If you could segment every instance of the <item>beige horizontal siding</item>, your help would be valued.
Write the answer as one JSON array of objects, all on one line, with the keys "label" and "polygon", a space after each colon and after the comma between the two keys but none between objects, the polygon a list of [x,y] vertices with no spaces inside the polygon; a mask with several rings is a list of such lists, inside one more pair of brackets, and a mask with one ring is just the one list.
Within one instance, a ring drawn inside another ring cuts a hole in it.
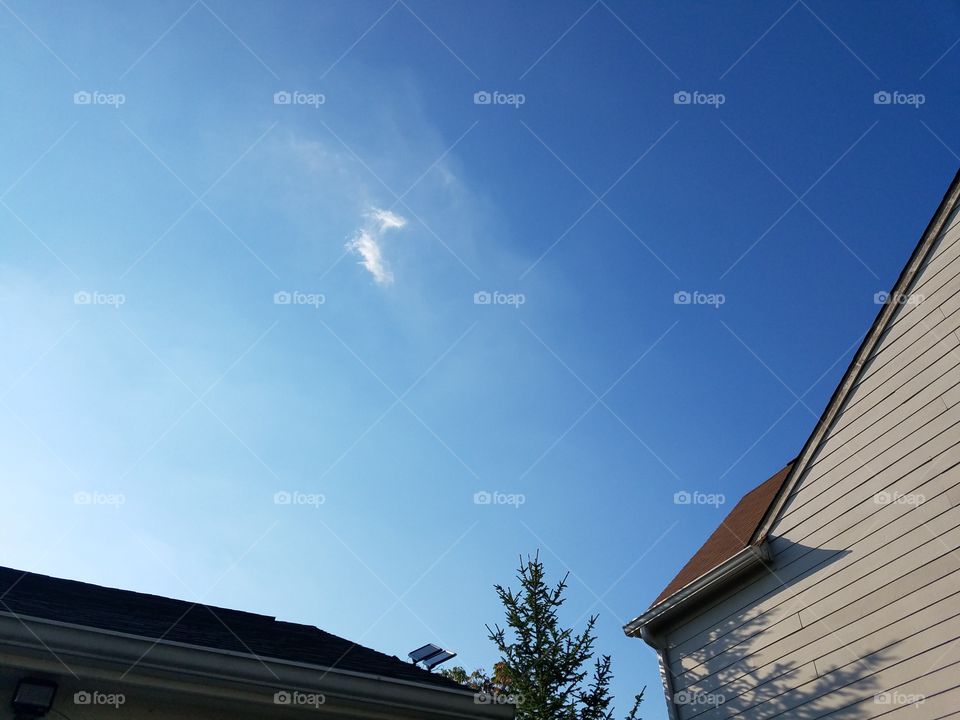
[{"label": "beige horizontal siding", "polygon": [[[865,366],[863,375],[853,388],[858,402],[919,360],[931,350],[937,353],[933,356],[938,359],[950,348],[954,347],[957,337],[953,329],[958,325],[958,320],[955,316],[946,317],[939,311],[926,319],[925,323],[913,325],[909,332],[902,336],[903,345],[894,352],[889,351],[881,356],[875,356],[875,359]],[[928,361],[924,361],[924,366],[932,363]]]},{"label": "beige horizontal siding", "polygon": [[[940,669],[920,678],[902,684],[893,690],[899,703],[886,702],[880,703],[875,695],[826,716],[830,720],[858,720],[862,718],[876,718],[881,717],[885,720],[930,720],[934,718],[941,720],[960,716],[960,688],[957,683],[960,679],[960,667],[955,666]],[[904,698],[922,696],[922,702],[916,703],[904,702]]]},{"label": "beige horizontal siding", "polygon": [[[948,357],[954,362],[943,363],[944,372],[932,375],[930,383],[916,382],[907,392],[886,394],[871,406],[871,413],[862,413],[859,417],[849,416],[846,422],[838,423],[834,431],[818,453],[815,464],[824,467],[828,461],[835,465],[837,461],[836,453],[845,449],[851,444],[857,450],[861,449],[866,443],[879,437],[881,431],[889,430],[893,422],[900,422],[921,406],[933,402],[960,381],[960,372],[949,372],[960,363],[960,353],[956,349],[960,341],[953,332],[937,341],[929,348],[931,353],[928,367]],[[881,416],[875,422],[871,422],[875,414]],[[925,362],[926,358],[919,359]]]},{"label": "beige horizontal siding", "polygon": [[[890,361],[891,357],[900,354],[915,341],[919,334],[938,325],[951,314],[946,308],[955,308],[952,303],[960,289],[960,265],[954,256],[947,265],[934,276],[925,280],[914,288],[908,301],[898,307],[890,325],[886,329],[877,348],[865,365],[860,377],[856,381],[857,386],[868,381],[876,370]],[[957,250],[956,245],[949,250]]]},{"label": "beige horizontal siding", "polygon": [[951,408],[957,405],[960,400],[960,387],[954,386],[952,389],[948,390],[943,399],[946,405]]},{"label": "beige horizontal siding", "polygon": [[[960,617],[955,617],[918,633],[852,659],[831,672],[820,672],[817,663],[813,677],[808,670],[785,676],[784,681],[773,680],[774,689],[757,688],[759,697],[755,697],[752,690],[742,695],[731,698],[705,712],[695,714],[702,706],[681,706],[680,714],[683,720],[694,717],[704,720],[716,720],[720,718],[743,718],[747,720],[767,720],[773,718],[811,718],[824,717],[852,705],[859,704],[857,718],[876,718],[891,709],[874,701],[878,694],[897,688],[948,685],[957,683],[957,664],[960,660],[960,646],[953,644],[952,639],[960,635]],[[936,717],[921,713],[916,716],[920,720]],[[862,645],[859,649],[869,651],[870,645]],[[932,676],[936,678],[931,682],[921,682]]]},{"label": "beige horizontal siding", "polygon": [[[853,455],[838,465],[824,481],[822,491],[816,494],[809,493],[789,505],[785,510],[776,534],[782,534],[810,514],[821,511],[851,488],[882,472],[895,476],[910,470],[928,457],[937,454],[937,448],[960,437],[960,408],[950,408],[939,398],[936,403],[928,405],[920,412],[927,421],[918,428],[903,426],[896,428],[884,438],[884,442],[879,442]],[[824,476],[812,472],[806,476],[816,480]]]},{"label": "beige horizontal siding", "polygon": [[[929,538],[910,551],[888,561],[880,554],[873,553],[860,562],[850,566],[849,571],[833,571],[829,564],[822,569],[820,582],[809,587],[806,592],[785,598],[774,608],[748,623],[740,625],[700,650],[671,663],[675,688],[681,689],[702,681],[711,674],[729,666],[743,657],[752,656],[751,667],[758,667],[759,651],[776,645],[780,640],[803,628],[802,640],[809,642],[817,639],[816,630],[810,630],[820,616],[826,616],[858,601],[863,612],[874,603],[890,602],[894,599],[881,595],[875,598],[868,596],[895,581],[902,593],[907,594],[908,583],[924,579],[923,573],[911,576],[913,572],[937,562],[946,555],[949,559],[924,572],[952,572],[951,561],[957,559],[936,538]],[[960,524],[947,531],[944,538],[955,543],[960,541]],[[839,620],[828,620],[820,629],[836,626]],[[795,649],[789,641],[770,652],[775,652],[784,647]],[[914,531],[911,543],[920,540],[918,532]],[[953,512],[949,522],[957,522],[957,512]],[[768,654],[767,661],[781,656]],[[838,595],[836,599],[828,600],[831,595]]]},{"label": "beige horizontal siding", "polygon": [[955,294],[958,288],[956,281],[957,273],[956,259],[958,243],[954,242],[940,247],[942,254],[933,262],[926,265],[918,281],[910,291],[911,301],[903,304],[886,328],[881,339],[882,347],[877,348],[874,355],[880,356],[897,348],[897,340],[919,318],[935,312],[937,308],[945,304],[947,298]]},{"label": "beige horizontal siding", "polygon": [[[944,443],[955,439],[957,443],[899,478],[887,473],[872,477],[819,513],[804,518],[791,529],[789,535],[773,538],[771,546],[778,560],[784,562],[805,550],[807,546],[837,546],[848,547],[874,530],[882,515],[877,514],[878,496],[899,497],[920,495],[929,500],[952,488],[957,481],[953,473],[946,473],[960,461],[960,439],[945,437]],[[905,510],[909,508],[899,503],[890,503]]]},{"label": "beige horizontal siding", "polygon": [[[957,503],[942,492],[957,485],[958,467],[941,472],[946,463],[934,460],[936,470],[920,469],[934,475],[930,485],[915,484],[929,496],[918,512],[908,512],[909,506],[897,503],[881,506],[872,503],[868,512],[861,512],[857,521],[851,520],[851,526],[834,533],[824,532],[820,549],[785,538],[775,538],[772,544],[776,560],[775,574],[766,574],[689,618],[670,634],[673,658],[703,650],[708,643],[746,622],[750,622],[770,609],[803,592],[824,578],[816,573],[829,563],[833,573],[852,573],[851,565],[870,562],[870,557],[893,540],[899,540],[892,557],[905,553],[917,545],[912,540],[925,541],[926,534],[911,532],[925,523],[935,522],[941,531],[949,530],[960,516],[956,514],[941,518],[937,515]],[[952,436],[943,440],[955,443],[943,457],[954,463],[960,456],[956,438]],[[886,485],[879,481],[874,487],[879,491]],[[936,483],[936,477],[942,474],[949,476]],[[872,497],[873,488],[868,488],[866,497]],[[846,550],[850,554],[837,559]]]},{"label": "beige horizontal siding", "polygon": [[[768,574],[671,632],[671,669],[676,676],[721,652],[732,637],[744,638],[769,631],[782,619],[834,593],[839,593],[862,577],[879,579],[878,570],[903,575],[919,565],[932,540],[930,532],[935,531],[955,542],[960,542],[960,510],[944,492],[929,499],[914,511],[903,505],[886,505],[879,510],[895,519],[866,534],[861,523],[851,534],[859,533],[865,536],[847,548],[823,553],[808,552],[786,567],[777,567],[774,574]],[[702,631],[681,641],[681,633],[690,630],[693,622],[703,627]],[[756,597],[748,597],[766,589],[771,591]],[[885,549],[893,540],[897,542],[896,547]]]},{"label": "beige horizontal siding", "polygon": [[960,224],[955,216],[947,229],[941,233],[939,244],[932,255],[924,264],[912,292],[921,292],[925,290],[933,283],[937,281],[943,269],[949,266],[958,254],[955,245],[960,239]]},{"label": "beige horizontal siding", "polygon": [[[868,460],[871,456],[871,451],[886,444],[893,446],[901,440],[913,434],[949,409],[943,397],[955,386],[960,384],[960,372],[943,374],[928,386],[909,398],[890,397],[874,409],[873,421],[847,426],[851,433],[837,443],[830,454],[818,460],[815,474],[811,470],[811,475],[822,476],[836,469],[840,469],[843,463],[852,460],[854,455],[859,455],[859,459]],[[960,354],[956,362],[960,366]],[[808,494],[815,492],[808,489]]]},{"label": "beige horizontal siding", "polygon": [[927,284],[911,293],[908,302],[903,302],[897,310],[880,343],[869,362],[878,364],[887,360],[891,355],[902,351],[906,343],[906,336],[917,327],[926,328],[935,326],[940,320],[949,316],[956,307],[956,299],[960,290],[960,268],[954,259],[949,267],[943,270]]},{"label": "beige horizontal siding", "polygon": [[[913,618],[917,630],[921,630],[960,611],[960,560],[945,550],[938,558],[895,580],[898,584],[913,589],[905,595],[900,588],[884,584],[843,607],[806,608],[790,617],[791,622],[778,623],[770,637],[760,636],[767,644],[760,647],[748,647],[745,643],[731,648],[719,658],[725,665],[707,662],[682,677],[683,689],[701,693],[724,693],[732,696],[737,685],[755,685],[775,677],[787,663],[793,667],[816,661],[821,674],[829,665],[823,659],[836,649],[838,641],[845,644],[885,629],[891,624],[905,618]],[[738,655],[751,656],[750,667],[744,667],[738,661]]]},{"label": "beige horizontal siding", "polygon": [[895,335],[889,334],[876,351],[865,364],[861,374],[854,382],[854,389],[869,380],[873,374],[902,354],[911,346],[918,342],[921,337],[931,329],[941,328],[938,332],[942,334],[942,323],[948,319],[948,315],[943,311],[943,303],[937,303],[938,297],[930,298],[930,307],[934,309],[925,318],[923,323],[904,323],[900,325],[899,334]]},{"label": "beige horizontal siding", "polygon": [[[862,422],[871,422],[876,408],[889,398],[908,399],[943,375],[950,375],[956,367],[960,356],[955,347],[947,347],[953,343],[941,335],[942,341],[915,362],[892,377],[865,401],[846,408],[838,417],[833,429],[839,432],[858,421]],[[838,443],[831,442],[821,450],[826,452]],[[815,461],[819,461],[822,457],[818,455]]]}]

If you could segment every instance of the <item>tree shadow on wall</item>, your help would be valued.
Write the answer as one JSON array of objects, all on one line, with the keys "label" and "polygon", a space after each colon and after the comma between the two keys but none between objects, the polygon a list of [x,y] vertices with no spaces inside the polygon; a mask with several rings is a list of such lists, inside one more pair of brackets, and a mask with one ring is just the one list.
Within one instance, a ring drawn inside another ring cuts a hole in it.
[{"label": "tree shadow on wall", "polygon": [[[681,657],[670,656],[675,705],[681,720],[717,720],[734,716],[751,720],[786,718],[793,720],[811,720],[829,715],[832,720],[884,713],[876,704],[890,704],[889,711],[909,699],[885,692],[876,674],[893,662],[892,645],[914,635],[897,629],[897,622],[871,622],[852,624],[863,617],[860,606],[868,614],[882,610],[878,601],[869,594],[835,600],[821,613],[816,610],[817,603],[800,605],[792,597],[779,606],[774,619],[770,610],[712,638]],[[779,591],[786,590],[814,573],[830,573],[829,566],[850,552],[815,548],[802,548],[807,570],[779,584]],[[738,590],[732,590],[727,597],[735,598]]]}]

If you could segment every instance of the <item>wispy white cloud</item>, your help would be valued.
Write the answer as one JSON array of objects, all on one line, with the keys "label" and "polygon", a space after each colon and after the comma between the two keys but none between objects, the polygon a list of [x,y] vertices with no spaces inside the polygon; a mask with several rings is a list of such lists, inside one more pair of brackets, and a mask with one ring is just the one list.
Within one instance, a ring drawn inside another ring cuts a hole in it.
[{"label": "wispy white cloud", "polygon": [[373,208],[366,213],[366,219],[364,224],[346,244],[346,249],[360,256],[360,262],[373,277],[377,284],[390,284],[393,280],[393,275],[388,266],[383,255],[382,242],[385,235],[389,230],[403,228],[407,222],[405,218],[388,210],[377,208]]}]

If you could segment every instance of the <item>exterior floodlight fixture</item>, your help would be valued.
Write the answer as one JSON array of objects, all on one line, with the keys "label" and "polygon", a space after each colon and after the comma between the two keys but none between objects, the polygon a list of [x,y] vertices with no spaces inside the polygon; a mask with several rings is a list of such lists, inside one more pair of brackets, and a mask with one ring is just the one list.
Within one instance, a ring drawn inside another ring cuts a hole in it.
[{"label": "exterior floodlight fixture", "polygon": [[422,663],[426,669],[431,670],[438,665],[456,657],[457,653],[446,650],[434,644],[427,644],[419,648],[410,652],[408,656],[414,664],[418,663]]},{"label": "exterior floodlight fixture", "polygon": [[16,718],[31,719],[44,717],[52,707],[57,687],[56,683],[48,680],[35,678],[23,678],[18,683],[11,703]]}]

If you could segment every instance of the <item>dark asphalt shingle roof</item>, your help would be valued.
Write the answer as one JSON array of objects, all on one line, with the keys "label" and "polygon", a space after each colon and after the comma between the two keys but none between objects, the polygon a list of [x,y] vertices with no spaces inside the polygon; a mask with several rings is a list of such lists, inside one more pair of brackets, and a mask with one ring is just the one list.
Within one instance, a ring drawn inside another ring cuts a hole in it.
[{"label": "dark asphalt shingle roof", "polygon": [[664,589],[652,604],[655,605],[686,585],[708,572],[746,547],[753,534],[793,466],[793,461],[774,475],[745,495],[730,512],[714,532]]},{"label": "dark asphalt shingle roof", "polygon": [[96,585],[0,567],[0,613],[11,613],[149,638],[296,662],[463,690],[462,686],[403,660],[354,643],[313,626],[280,621],[274,617]]}]

